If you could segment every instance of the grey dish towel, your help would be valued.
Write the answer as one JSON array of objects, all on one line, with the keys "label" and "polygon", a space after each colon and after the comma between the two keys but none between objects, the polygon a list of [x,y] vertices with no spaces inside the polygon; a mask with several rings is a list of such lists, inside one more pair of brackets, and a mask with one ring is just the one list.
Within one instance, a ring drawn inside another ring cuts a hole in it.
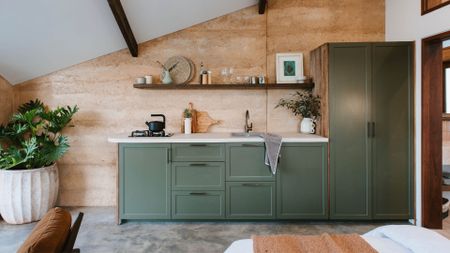
[{"label": "grey dish towel", "polygon": [[269,166],[271,171],[273,175],[276,175],[278,163],[278,159],[280,155],[280,152],[282,144],[282,137],[278,135],[267,133],[265,134],[261,134],[260,137],[264,138],[265,144],[266,153],[265,156],[265,164]]}]

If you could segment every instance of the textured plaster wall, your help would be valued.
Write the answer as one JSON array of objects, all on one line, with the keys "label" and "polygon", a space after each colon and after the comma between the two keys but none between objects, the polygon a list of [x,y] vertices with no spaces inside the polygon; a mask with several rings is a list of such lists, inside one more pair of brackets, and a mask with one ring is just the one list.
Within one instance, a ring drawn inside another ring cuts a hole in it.
[{"label": "textured plaster wall", "polygon": [[182,110],[192,101],[197,109],[208,111],[213,118],[223,120],[221,124],[210,129],[214,132],[242,131],[244,124],[245,109],[250,110],[254,131],[297,131],[299,120],[282,109],[273,109],[280,97],[288,95],[293,91],[210,91],[157,91],[133,89],[132,85],[134,78],[147,74],[158,75],[159,69],[156,60],[165,61],[169,56],[182,55],[189,57],[198,65],[202,61],[215,73],[213,82],[221,83],[220,68],[235,67],[235,75],[257,75],[263,73],[273,82],[275,78],[275,52],[297,51],[306,53],[305,68],[308,74],[308,51],[326,42],[333,41],[384,41],[384,0],[346,0],[342,1],[290,0],[277,1],[273,0],[265,15],[257,15],[257,7],[251,7],[140,45],[139,58],[131,58],[126,49],[15,86],[17,101],[16,105],[38,97],[52,106],[77,104],[81,109],[74,119],[75,127],[65,130],[70,137],[72,148],[59,164],[61,184],[59,204],[78,206],[103,206],[116,205],[117,146],[107,142],[107,137],[137,129],[145,128],[144,121],[149,119],[151,113],[164,113],[168,120],[168,131],[179,132]]},{"label": "textured plaster wall", "polygon": [[8,120],[12,113],[13,109],[13,103],[14,97],[13,92],[13,88],[1,75],[0,78],[0,124],[5,124]]}]

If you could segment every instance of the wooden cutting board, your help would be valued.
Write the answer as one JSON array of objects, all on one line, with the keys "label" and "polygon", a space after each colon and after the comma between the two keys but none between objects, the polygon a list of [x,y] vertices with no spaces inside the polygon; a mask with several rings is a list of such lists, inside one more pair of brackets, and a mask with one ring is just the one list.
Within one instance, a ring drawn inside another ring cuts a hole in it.
[{"label": "wooden cutting board", "polygon": [[221,121],[212,119],[208,113],[208,112],[197,111],[196,113],[197,131],[195,132],[200,133],[204,133],[208,132],[209,127],[210,127],[213,125],[220,123],[220,122]]}]

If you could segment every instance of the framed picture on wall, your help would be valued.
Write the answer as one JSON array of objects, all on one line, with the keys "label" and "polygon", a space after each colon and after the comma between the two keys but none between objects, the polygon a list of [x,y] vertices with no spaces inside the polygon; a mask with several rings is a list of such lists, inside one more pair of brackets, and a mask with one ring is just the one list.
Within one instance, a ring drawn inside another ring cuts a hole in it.
[{"label": "framed picture on wall", "polygon": [[276,56],[276,67],[277,83],[296,83],[301,80],[304,80],[303,59],[303,53],[277,53]]}]

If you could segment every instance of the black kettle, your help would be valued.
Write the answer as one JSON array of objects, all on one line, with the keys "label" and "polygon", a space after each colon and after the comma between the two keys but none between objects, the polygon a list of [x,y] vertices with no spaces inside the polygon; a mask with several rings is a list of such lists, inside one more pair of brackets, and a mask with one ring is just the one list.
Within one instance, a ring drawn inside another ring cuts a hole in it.
[{"label": "black kettle", "polygon": [[164,115],[162,114],[151,114],[152,117],[162,117],[163,119],[163,121],[157,121],[145,122],[145,123],[148,127],[150,132],[160,132],[164,130],[165,128],[165,123],[166,119]]}]

